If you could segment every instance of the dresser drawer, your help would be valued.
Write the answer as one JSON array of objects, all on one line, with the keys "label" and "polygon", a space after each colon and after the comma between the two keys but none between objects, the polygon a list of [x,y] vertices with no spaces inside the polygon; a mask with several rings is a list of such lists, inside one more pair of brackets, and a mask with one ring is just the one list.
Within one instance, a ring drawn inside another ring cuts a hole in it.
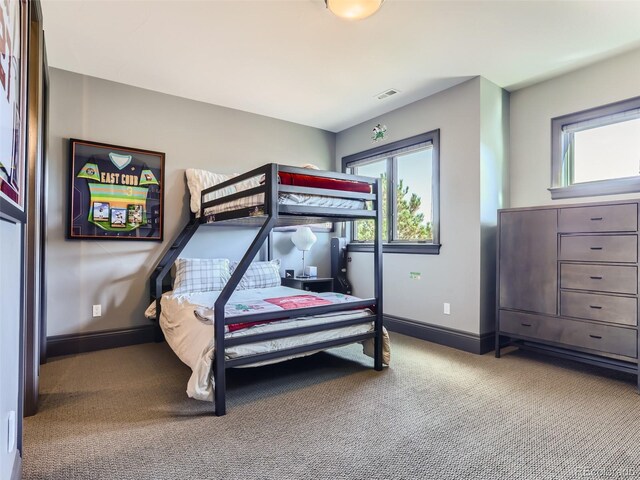
[{"label": "dresser drawer", "polygon": [[527,314],[516,312],[500,311],[500,332],[528,338],[535,340],[540,340],[611,354],[620,355],[637,359],[637,331],[634,329],[597,324],[567,319]]},{"label": "dresser drawer", "polygon": [[559,260],[582,261],[619,262],[637,263],[638,241],[636,235],[589,235],[571,236],[561,235]]},{"label": "dresser drawer", "polygon": [[560,209],[559,218],[559,232],[565,233],[578,232],[633,232],[637,231],[638,214],[637,213],[637,204],[620,204],[613,205],[582,207],[569,207]]},{"label": "dresser drawer", "polygon": [[560,315],[565,316],[595,320],[633,326],[637,326],[637,300],[636,298],[563,291],[560,294]]},{"label": "dresser drawer", "polygon": [[561,264],[560,271],[560,286],[564,289],[572,289],[596,291],[616,293],[637,294],[637,266],[629,266],[596,265],[580,264]]}]

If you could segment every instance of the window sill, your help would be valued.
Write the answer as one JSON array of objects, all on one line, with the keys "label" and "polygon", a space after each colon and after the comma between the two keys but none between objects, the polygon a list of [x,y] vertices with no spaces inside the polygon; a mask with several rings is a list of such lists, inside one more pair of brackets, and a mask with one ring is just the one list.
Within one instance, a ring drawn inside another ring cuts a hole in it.
[{"label": "window sill", "polygon": [[[383,253],[396,254],[411,254],[434,255],[438,255],[440,252],[441,244],[387,244],[389,243],[383,245]],[[347,246],[347,252],[364,252],[373,253],[374,249],[373,244],[369,243],[349,243]]]},{"label": "window sill", "polygon": [[591,182],[579,183],[564,187],[553,187],[548,189],[553,200],[583,197],[619,194],[632,193],[636,193],[640,192],[640,177],[629,177],[629,178],[595,181]]}]

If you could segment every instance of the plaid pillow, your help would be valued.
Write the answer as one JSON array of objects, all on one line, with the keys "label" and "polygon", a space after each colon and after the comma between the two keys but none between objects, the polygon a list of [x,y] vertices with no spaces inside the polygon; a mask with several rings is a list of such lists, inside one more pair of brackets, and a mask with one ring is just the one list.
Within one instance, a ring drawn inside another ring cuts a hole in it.
[{"label": "plaid pillow", "polygon": [[175,294],[180,294],[222,290],[230,278],[229,259],[209,259],[187,258],[178,258],[175,263],[176,269],[176,275],[173,292]]},{"label": "plaid pillow", "polygon": [[[275,259],[275,260],[259,262],[253,262],[249,267],[238,285],[237,290],[275,287],[281,285],[280,268],[280,259]],[[233,262],[230,268],[232,274],[239,262]]]}]

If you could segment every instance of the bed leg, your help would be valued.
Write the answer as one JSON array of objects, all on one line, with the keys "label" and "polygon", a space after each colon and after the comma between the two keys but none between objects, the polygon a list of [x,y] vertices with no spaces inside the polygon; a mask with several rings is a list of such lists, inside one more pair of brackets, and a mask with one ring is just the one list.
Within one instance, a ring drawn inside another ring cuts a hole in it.
[{"label": "bed leg", "polygon": [[220,364],[220,362],[215,362],[214,370],[215,390],[215,416],[224,416],[226,413],[226,374],[224,364]]},{"label": "bed leg", "polygon": [[[224,303],[220,304],[220,296],[214,306],[214,351],[213,374],[215,385],[214,399],[215,401],[215,416],[222,416],[226,414],[226,363],[225,354],[226,350],[225,343],[225,318]],[[225,290],[229,285],[228,283]]]},{"label": "bed leg", "polygon": [[161,328],[159,324],[157,322],[154,327],[154,342],[156,343],[160,343],[164,341],[165,339]]},{"label": "bed leg", "polygon": [[379,328],[376,333],[374,340],[374,369],[377,371],[381,371],[383,368],[383,336],[381,327]]},{"label": "bed leg", "polygon": [[382,371],[383,369],[382,360],[377,358],[374,361],[374,369],[377,371]]}]

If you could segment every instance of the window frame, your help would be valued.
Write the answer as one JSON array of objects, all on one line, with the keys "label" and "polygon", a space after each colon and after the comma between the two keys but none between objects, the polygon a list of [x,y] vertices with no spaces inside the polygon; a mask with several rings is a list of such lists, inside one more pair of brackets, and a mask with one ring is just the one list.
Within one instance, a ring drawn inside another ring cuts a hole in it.
[{"label": "window frame", "polygon": [[[389,197],[389,208],[387,226],[387,241],[383,241],[383,253],[416,254],[439,254],[441,246],[440,236],[440,128],[354,154],[342,157],[342,172],[346,173],[357,163],[372,157],[390,154],[397,150],[408,148],[423,143],[431,143],[432,153],[432,177],[431,181],[432,221],[432,242],[397,240],[393,240],[397,218],[395,181],[397,174],[397,161],[393,160],[389,162],[387,156],[387,177]],[[373,252],[373,242],[354,241],[353,237],[354,231],[353,222],[349,222],[347,235],[349,240],[347,247],[350,252]],[[389,168],[389,164],[396,167]]]},{"label": "window frame", "polygon": [[622,113],[626,111],[640,108],[640,96],[553,118],[551,122],[551,187],[548,189],[553,200],[590,196],[597,196],[640,192],[640,176],[600,180],[569,184],[569,172],[572,167],[563,156],[563,128],[568,125],[589,120],[595,120],[601,117]]}]

